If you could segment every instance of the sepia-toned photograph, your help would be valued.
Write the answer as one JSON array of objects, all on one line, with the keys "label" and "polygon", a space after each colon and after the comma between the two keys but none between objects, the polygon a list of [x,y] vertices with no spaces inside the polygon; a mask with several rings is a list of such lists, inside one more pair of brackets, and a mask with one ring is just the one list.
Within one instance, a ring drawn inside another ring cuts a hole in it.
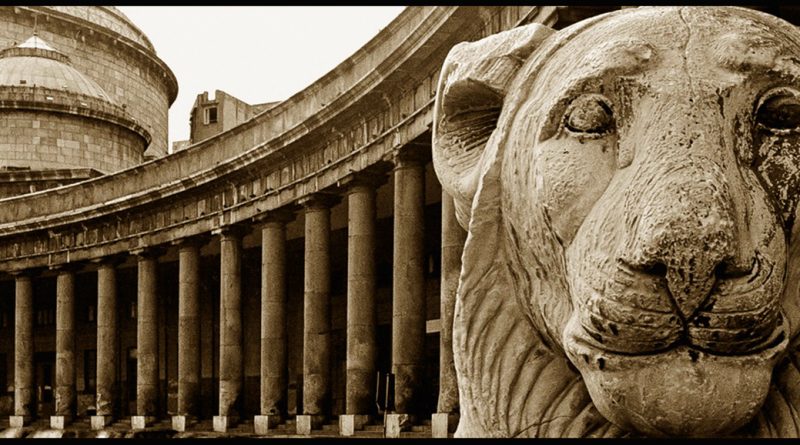
[{"label": "sepia-toned photograph", "polygon": [[800,438],[800,61],[800,6],[499,6],[0,6],[0,438],[370,438]]}]

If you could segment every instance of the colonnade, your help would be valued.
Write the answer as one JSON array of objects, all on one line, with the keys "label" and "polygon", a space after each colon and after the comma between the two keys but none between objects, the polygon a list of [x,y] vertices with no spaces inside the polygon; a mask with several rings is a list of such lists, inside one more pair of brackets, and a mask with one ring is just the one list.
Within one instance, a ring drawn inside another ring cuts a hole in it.
[{"label": "colonnade", "polygon": [[[174,430],[185,430],[199,418],[201,373],[200,248],[217,237],[220,248],[219,350],[219,402],[212,428],[224,432],[242,420],[240,411],[244,376],[242,316],[242,239],[249,230],[260,229],[262,241],[260,363],[260,414],[254,418],[255,432],[261,434],[287,420],[287,364],[286,225],[301,211],[305,216],[302,410],[296,417],[297,433],[308,434],[328,419],[331,384],[330,208],[343,198],[339,195],[321,192],[302,197],[291,209],[278,209],[255,217],[250,224],[227,225],[208,234],[173,241],[178,251],[178,283],[177,414],[171,419]],[[418,411],[425,368],[426,317],[424,233],[424,161],[411,157],[398,157],[394,171],[394,214],[391,360],[395,381],[395,412],[398,429],[417,420],[409,415]],[[387,177],[357,172],[339,182],[348,203],[348,246],[346,332],[346,384],[345,413],[339,418],[341,435],[351,435],[371,420],[375,398],[378,348],[376,332],[376,189]],[[129,252],[137,257],[137,326],[136,413],[131,419],[131,428],[144,429],[157,420],[159,364],[157,262],[165,247],[155,246]],[[91,421],[92,429],[101,429],[112,423],[117,407],[118,322],[117,317],[117,267],[122,259],[118,256],[97,260],[97,357],[96,412]],[[57,274],[55,414],[51,418],[52,428],[63,428],[73,420],[76,412],[75,359],[75,266],[67,265],[54,268]],[[450,420],[458,409],[450,339],[452,309],[464,236],[453,215],[452,201],[443,193],[442,240],[442,331],[439,414]],[[10,426],[23,426],[35,416],[33,381],[33,294],[30,274],[21,271],[15,275],[14,413]]]}]

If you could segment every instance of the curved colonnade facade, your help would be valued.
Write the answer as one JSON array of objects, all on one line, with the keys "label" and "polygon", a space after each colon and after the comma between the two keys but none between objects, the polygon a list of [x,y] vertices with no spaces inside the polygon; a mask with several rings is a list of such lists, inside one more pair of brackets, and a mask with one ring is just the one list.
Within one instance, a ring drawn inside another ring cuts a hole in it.
[{"label": "curved colonnade facade", "polygon": [[[306,89],[236,127],[170,155],[81,183],[0,200],[0,229],[0,383],[9,391],[0,398],[0,412],[8,413],[11,427],[44,421],[56,429],[89,418],[95,430],[129,419],[131,428],[140,429],[167,421],[177,430],[189,429],[199,420],[222,432],[253,421],[256,434],[290,422],[302,434],[338,420],[339,433],[350,434],[376,419],[379,377],[391,373],[393,388],[385,429],[390,436],[434,417],[433,435],[446,435],[456,419],[458,401],[449,334],[464,235],[453,215],[452,201],[443,195],[430,161],[432,107],[442,61],[453,45],[533,22],[560,27],[600,10],[538,6],[409,8],[356,53]],[[148,153],[158,156],[166,144],[166,108],[176,95],[175,79],[136,27],[116,20],[112,9],[106,32],[163,72],[150,98],[127,108],[153,138]],[[90,20],[79,12],[53,9],[50,19]],[[35,8],[5,8],[0,14],[26,20]],[[97,81],[112,97],[121,86]],[[149,118],[147,101],[161,101]]]}]

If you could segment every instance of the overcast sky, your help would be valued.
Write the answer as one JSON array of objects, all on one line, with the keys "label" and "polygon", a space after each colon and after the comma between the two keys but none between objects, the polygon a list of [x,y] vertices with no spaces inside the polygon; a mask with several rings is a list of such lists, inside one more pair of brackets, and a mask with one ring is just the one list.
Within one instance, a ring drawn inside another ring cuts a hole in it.
[{"label": "overcast sky", "polygon": [[169,143],[189,138],[189,114],[197,94],[207,90],[211,96],[216,88],[252,104],[285,99],[309,85],[343,61],[373,37],[402,11],[403,7],[326,7],[314,6],[290,7],[282,6],[186,7],[130,6],[119,8],[148,36],[158,55],[173,70],[178,82],[178,96],[169,111]]}]

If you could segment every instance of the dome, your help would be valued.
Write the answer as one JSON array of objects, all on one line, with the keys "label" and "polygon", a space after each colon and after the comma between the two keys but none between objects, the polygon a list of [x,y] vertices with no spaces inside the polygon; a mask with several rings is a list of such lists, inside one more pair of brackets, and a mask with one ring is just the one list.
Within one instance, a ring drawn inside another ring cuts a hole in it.
[{"label": "dome", "polygon": [[51,47],[42,39],[35,35],[19,45],[0,51],[0,86],[31,87],[39,87],[85,95],[113,103],[111,99],[99,85],[79,72],[69,64],[69,58]]}]

